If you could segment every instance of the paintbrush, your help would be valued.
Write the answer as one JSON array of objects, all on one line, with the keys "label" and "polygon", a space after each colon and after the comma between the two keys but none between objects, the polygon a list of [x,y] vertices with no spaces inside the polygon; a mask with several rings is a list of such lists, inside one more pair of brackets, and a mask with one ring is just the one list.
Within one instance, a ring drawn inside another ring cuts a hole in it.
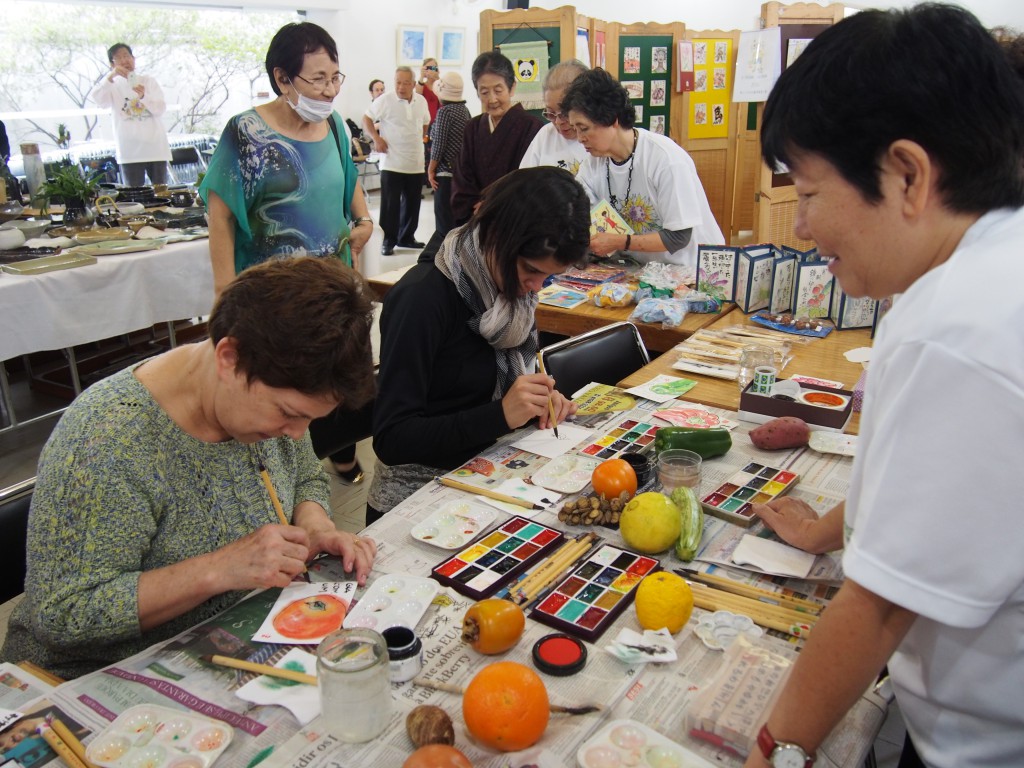
[{"label": "paintbrush", "polygon": [[[410,682],[414,685],[434,690],[450,693],[461,696],[464,692],[463,688],[455,684],[439,682],[420,678],[415,678]],[[598,704],[573,707],[551,704],[549,708],[552,713],[572,715],[583,715],[595,712],[603,711],[604,707]]]},{"label": "paintbrush", "polygon": [[74,752],[56,733],[48,724],[43,724],[36,729],[37,733],[41,736],[56,754],[71,768],[87,768],[86,764],[76,756]]},{"label": "paintbrush", "polygon": [[49,721],[50,726],[53,731],[82,762],[88,768],[97,768],[85,757],[85,750],[84,746],[78,738],[56,717],[52,717]]},{"label": "paintbrush", "polygon": [[294,670],[280,668],[269,665],[241,660],[219,655],[202,655],[199,660],[205,663],[226,667],[311,685],[317,685],[317,678],[312,675]]},{"label": "paintbrush", "polygon": [[[553,399],[549,395],[548,402],[550,416],[554,434],[557,440],[559,437],[557,423],[557,416],[555,411]],[[538,369],[541,374],[547,375],[545,370],[542,353],[538,351],[537,355],[538,365]]]},{"label": "paintbrush", "polygon": [[[259,473],[269,495],[276,514],[281,525],[289,526],[290,524],[285,514],[279,498],[273,485],[267,469],[261,460],[258,466]],[[304,565],[303,570],[303,578],[308,583],[312,583],[307,569]]]},{"label": "paintbrush", "polygon": [[480,495],[500,501],[529,509],[538,510],[543,510],[544,506],[532,502],[526,499],[510,496],[488,489],[461,482],[445,477],[435,477],[435,482],[445,486]]}]

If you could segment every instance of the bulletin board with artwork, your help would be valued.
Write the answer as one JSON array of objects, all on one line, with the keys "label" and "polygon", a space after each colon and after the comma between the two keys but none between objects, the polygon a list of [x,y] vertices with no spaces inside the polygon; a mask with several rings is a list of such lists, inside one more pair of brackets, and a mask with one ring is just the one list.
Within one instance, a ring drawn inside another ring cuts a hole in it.
[{"label": "bulletin board with artwork", "polygon": [[636,115],[635,125],[659,134],[669,135],[670,126],[673,61],[673,39],[670,35],[619,35],[619,81],[628,93]]},{"label": "bulletin board with artwork", "polygon": [[693,48],[693,89],[690,94],[688,116],[688,138],[693,139],[728,137],[733,71],[729,68],[733,59],[733,41],[727,38],[721,39],[698,38],[691,41]]}]

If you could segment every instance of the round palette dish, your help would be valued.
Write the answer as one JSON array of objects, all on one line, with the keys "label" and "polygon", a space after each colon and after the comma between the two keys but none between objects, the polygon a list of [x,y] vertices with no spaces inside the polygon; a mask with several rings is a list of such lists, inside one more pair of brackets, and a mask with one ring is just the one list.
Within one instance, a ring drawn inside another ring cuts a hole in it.
[{"label": "round palette dish", "polygon": [[602,462],[594,457],[565,454],[551,460],[538,471],[533,474],[531,480],[533,484],[560,493],[575,493],[581,491],[591,480],[594,469]]},{"label": "round palette dish", "polygon": [[438,583],[432,579],[401,574],[393,574],[380,577],[370,586],[344,619],[342,626],[347,629],[360,628],[373,629],[380,632],[392,627],[405,627],[413,631],[428,608],[439,588]]},{"label": "round palette dish", "polygon": [[807,390],[800,392],[799,401],[809,405],[836,410],[841,410],[845,408],[849,402],[849,397],[830,392],[824,392],[813,390]]},{"label": "round palette dish", "polygon": [[89,761],[104,768],[209,768],[230,743],[233,736],[233,729],[223,722],[184,711],[154,705],[142,704],[126,710],[86,746],[86,756]]},{"label": "round palette dish", "polygon": [[763,635],[763,630],[754,624],[749,617],[726,611],[718,611],[701,616],[693,631],[709,649],[716,650],[724,650],[729,647],[736,638],[742,635],[752,640],[759,638]]},{"label": "round palette dish", "polygon": [[413,538],[443,549],[457,549],[474,538],[495,519],[496,512],[487,507],[468,501],[459,501],[447,503],[411,529],[410,534]]},{"label": "round palette dish", "polygon": [[811,432],[808,444],[812,449],[819,452],[849,456],[856,456],[858,436],[820,430],[816,430]]},{"label": "round palette dish", "polygon": [[579,640],[566,634],[554,633],[543,637],[534,644],[532,651],[532,657],[534,664],[541,672],[558,677],[570,676],[582,670],[587,662],[587,650],[585,645]]},{"label": "round palette dish", "polygon": [[640,768],[713,768],[715,764],[648,727],[633,720],[622,719],[610,722],[594,736],[583,743],[577,751],[577,762],[581,768],[618,768],[622,766],[636,766]]}]

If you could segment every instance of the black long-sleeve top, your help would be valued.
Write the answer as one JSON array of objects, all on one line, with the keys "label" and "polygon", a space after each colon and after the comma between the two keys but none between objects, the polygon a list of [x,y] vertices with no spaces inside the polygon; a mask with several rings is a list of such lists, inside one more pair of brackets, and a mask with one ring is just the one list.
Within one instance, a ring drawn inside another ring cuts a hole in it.
[{"label": "black long-sleeve top", "polygon": [[467,326],[471,313],[452,283],[431,263],[420,263],[411,268],[386,295],[380,320],[381,340],[380,365],[374,424],[374,449],[379,459],[387,465],[417,464],[446,469],[456,469],[509,431],[500,400],[492,400],[498,370],[494,351],[486,341]]}]

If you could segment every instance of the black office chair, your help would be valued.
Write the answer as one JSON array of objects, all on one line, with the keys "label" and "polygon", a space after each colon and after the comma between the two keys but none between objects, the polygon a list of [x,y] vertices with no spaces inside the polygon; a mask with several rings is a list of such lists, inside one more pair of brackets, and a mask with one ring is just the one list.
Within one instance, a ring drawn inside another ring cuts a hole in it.
[{"label": "black office chair", "polygon": [[0,602],[5,602],[23,592],[26,569],[26,540],[29,511],[36,478],[33,478],[0,490],[0,538],[6,543],[6,551],[0,561]]},{"label": "black office chair", "polygon": [[619,322],[556,343],[543,348],[540,353],[546,373],[554,378],[556,389],[568,398],[587,384],[593,382],[614,385],[649,362],[649,356],[636,326],[628,322]]}]

